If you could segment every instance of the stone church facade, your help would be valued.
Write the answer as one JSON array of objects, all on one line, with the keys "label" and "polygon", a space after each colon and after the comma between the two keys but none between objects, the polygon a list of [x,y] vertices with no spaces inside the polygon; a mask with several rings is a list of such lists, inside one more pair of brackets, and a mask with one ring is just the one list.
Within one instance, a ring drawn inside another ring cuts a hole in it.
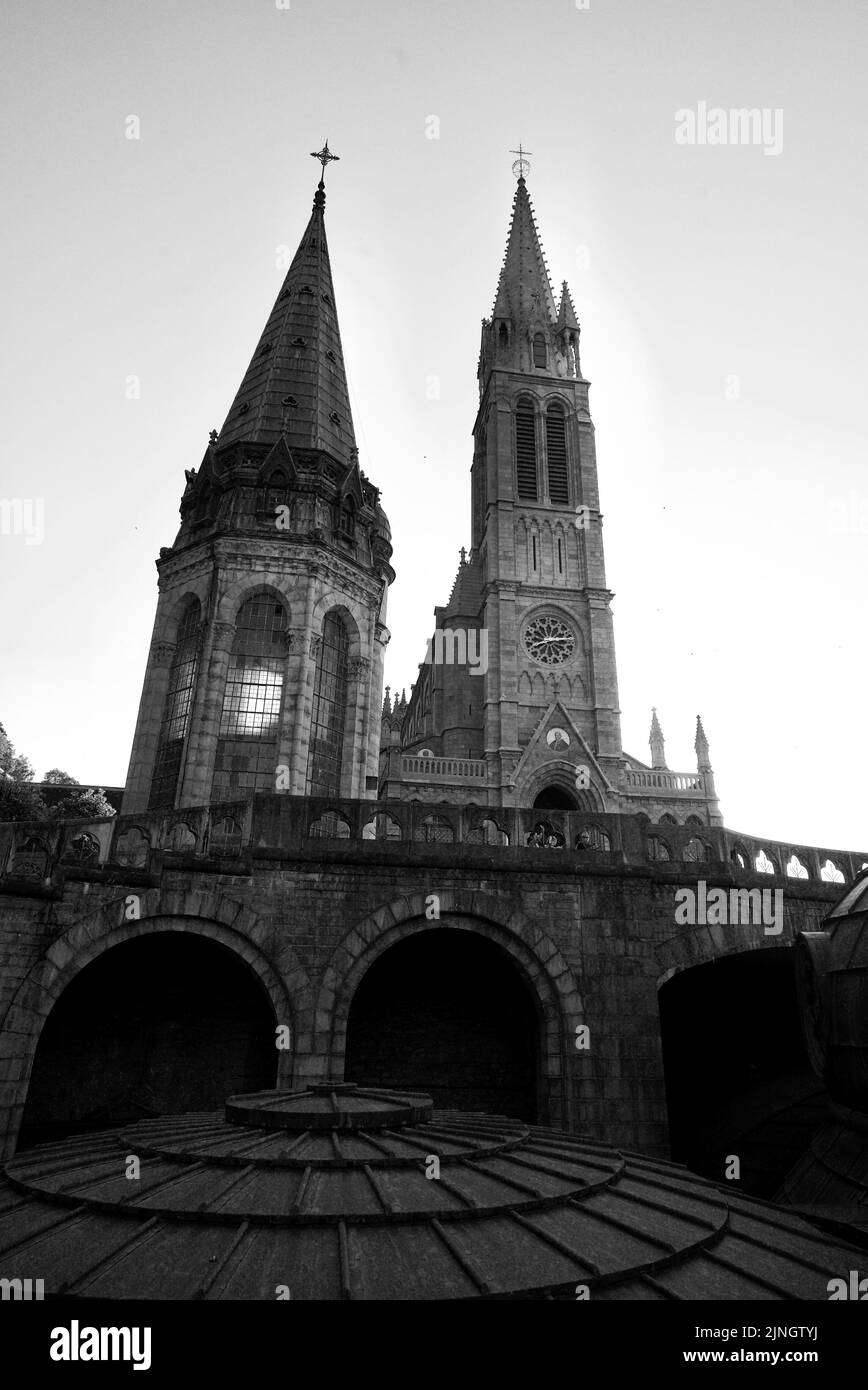
[{"label": "stone church facade", "polygon": [[[109,821],[0,826],[0,1131],[5,1155],[43,1135],[106,1123],[134,1105],[147,1115],[219,1105],[227,1093],[276,1084],[297,1090],[326,1077],[431,1091],[439,1103],[516,1115],[661,1155],[671,1148],[674,1095],[690,1110],[690,1075],[683,1058],[699,1047],[696,1000],[716,997],[705,968],[727,960],[780,988],[785,1030],[788,949],[800,932],[815,930],[868,855],[753,839],[723,827],[705,733],[697,721],[695,771],[671,771],[655,713],[647,764],[624,752],[588,385],[580,364],[578,321],[566,283],[554,300],[524,179],[520,177],[492,316],[483,323],[472,469],[472,538],[409,700],[382,695],[391,538],[378,490],[359,468],[326,238],[324,186],[226,420],[186,482],[177,539],[160,553],[157,610],[121,815]],[[780,893],[781,920],[677,921],[676,894],[702,880],[754,905],[764,892]],[[762,1066],[763,1036],[752,1035],[744,1073]],[[774,1072],[789,1075],[799,1044]],[[708,1032],[723,1068],[727,1049]]]}]

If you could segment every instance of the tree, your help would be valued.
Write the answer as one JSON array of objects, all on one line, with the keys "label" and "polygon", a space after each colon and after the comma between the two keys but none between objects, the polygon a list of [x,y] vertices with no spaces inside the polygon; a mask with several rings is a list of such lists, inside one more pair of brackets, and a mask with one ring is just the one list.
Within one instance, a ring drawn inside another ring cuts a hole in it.
[{"label": "tree", "polygon": [[33,780],[34,771],[32,766],[27,758],[16,754],[14,747],[6,734],[4,727],[0,723],[0,771],[6,774],[6,778],[0,779],[4,781],[10,778],[17,782],[29,782]]},{"label": "tree", "polygon": [[19,781],[7,776],[0,779],[0,822],[39,820],[45,820],[47,813],[47,807],[37,789],[28,781]]},{"label": "tree", "polygon": [[47,818],[53,820],[82,819],[94,819],[112,817],[116,814],[115,809],[107,799],[102,788],[90,789],[82,787],[79,791],[71,793],[63,797],[47,811]]},{"label": "tree", "polygon": [[81,785],[76,779],[60,769],[55,768],[47,771],[44,776],[43,781],[52,785],[75,786]]}]

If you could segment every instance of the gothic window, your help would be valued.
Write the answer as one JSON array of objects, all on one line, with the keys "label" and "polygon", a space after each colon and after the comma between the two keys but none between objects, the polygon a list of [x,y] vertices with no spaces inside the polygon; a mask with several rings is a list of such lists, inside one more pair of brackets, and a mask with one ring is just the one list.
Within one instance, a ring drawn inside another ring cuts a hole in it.
[{"label": "gothic window", "polygon": [[755,858],[754,865],[756,871],[760,873],[774,875],[777,871],[775,863],[766,853],[764,849],[761,849]]},{"label": "gothic window", "polygon": [[563,403],[555,401],[549,407],[546,413],[546,447],[548,471],[548,489],[551,502],[556,505],[567,505],[569,500],[566,443],[566,421]]},{"label": "gothic window", "polygon": [[821,867],[820,874],[821,880],[825,882],[836,883],[845,883],[844,875],[839,866],[834,863],[830,858],[827,858]]},{"label": "gothic window", "polygon": [[671,860],[671,854],[668,845],[662,838],[653,835],[648,837],[648,855],[651,860],[662,862],[667,862]]},{"label": "gothic window", "polygon": [[532,536],[532,567],[535,572],[537,568],[537,540],[536,536]]},{"label": "gothic window", "polygon": [[355,504],[353,498],[348,496],[341,500],[339,511],[339,532],[343,538],[350,540],[354,539],[356,518],[355,513]]},{"label": "gothic window", "polygon": [[346,725],[349,639],[346,627],[336,614],[330,613],[325,617],[316,665],[308,772],[308,795],[340,795],[344,737]]},{"label": "gothic window", "polygon": [[809,874],[808,869],[799,859],[794,852],[786,864],[786,873],[788,877],[799,879],[809,879]]},{"label": "gothic window", "polygon": [[70,837],[67,841],[63,856],[65,860],[81,865],[99,862],[100,848],[99,843],[96,838],[84,832],[80,832]]},{"label": "gothic window", "polygon": [[428,815],[417,826],[414,833],[414,840],[429,843],[454,843],[454,831],[448,821],[441,817],[434,815]]},{"label": "gothic window", "polygon": [[533,337],[533,364],[535,368],[545,368],[547,364],[547,354],[545,338],[541,332],[536,332]]},{"label": "gothic window", "polygon": [[327,811],[312,823],[308,832],[309,838],[340,839],[349,839],[351,835],[351,827],[348,820],[335,811]]},{"label": "gothic window", "polygon": [[260,790],[271,790],[274,784],[286,645],[286,616],[282,605],[272,596],[261,594],[247,600],[239,610],[224,695],[211,797],[212,801],[236,799]]},{"label": "gothic window", "polygon": [[518,495],[520,499],[536,501],[538,495],[535,426],[535,418],[533,404],[525,398],[519,401],[516,408],[515,426],[516,434],[516,459]]},{"label": "gothic window", "polygon": [[693,836],[684,847],[682,855],[682,859],[686,862],[694,862],[706,860],[708,858],[707,849],[704,843]]},{"label": "gothic window", "polygon": [[563,546],[562,541],[559,537],[557,544],[558,554],[558,570],[561,575],[563,572]]},{"label": "gothic window", "polygon": [[149,799],[149,810],[167,809],[174,805],[185,739],[188,734],[197,675],[200,637],[200,605],[198,599],[192,599],[185,609],[179,624],[177,643],[171,667]]},{"label": "gothic window", "polygon": [[229,855],[240,852],[242,845],[242,825],[232,817],[224,817],[214,822],[211,828],[208,845],[210,852],[216,855]]},{"label": "gothic window", "polygon": [[509,340],[508,330],[505,324],[501,323],[499,327],[498,334],[499,345],[501,349],[507,349]]}]

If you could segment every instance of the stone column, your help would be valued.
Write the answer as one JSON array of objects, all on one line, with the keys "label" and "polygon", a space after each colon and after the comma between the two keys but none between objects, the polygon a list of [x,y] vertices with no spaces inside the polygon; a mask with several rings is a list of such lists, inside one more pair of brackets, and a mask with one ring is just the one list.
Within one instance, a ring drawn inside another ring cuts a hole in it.
[{"label": "stone column", "polygon": [[142,812],[147,809],[171,667],[176,647],[175,643],[157,640],[151,643],[123,801],[123,810],[125,814]]},{"label": "stone column", "polygon": [[193,722],[188,741],[181,805],[196,806],[207,804],[211,791],[224,695],[232,647],[236,629],[233,623],[219,621],[211,624],[210,641],[202,656],[202,668]]},{"label": "stone column", "polygon": [[312,690],[313,676],[320,639],[313,634],[313,616],[318,587],[316,581],[321,571],[316,568],[311,571],[306,595],[304,625],[300,637],[300,647],[297,671],[297,693],[291,742],[290,765],[290,790],[293,795],[305,795],[307,780],[307,766],[312,710]]}]

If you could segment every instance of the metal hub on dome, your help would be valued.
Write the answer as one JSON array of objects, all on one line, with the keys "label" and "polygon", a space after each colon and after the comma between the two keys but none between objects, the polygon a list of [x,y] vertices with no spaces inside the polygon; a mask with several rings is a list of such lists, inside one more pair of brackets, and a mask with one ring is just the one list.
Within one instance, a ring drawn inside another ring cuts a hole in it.
[{"label": "metal hub on dome", "polygon": [[308,1130],[376,1130],[417,1123],[429,1119],[434,1107],[431,1097],[421,1093],[404,1093],[372,1088],[361,1088],[354,1083],[316,1083],[303,1092],[270,1090],[230,1097],[226,1102],[225,1115],[228,1122],[261,1128],[300,1132]]}]

